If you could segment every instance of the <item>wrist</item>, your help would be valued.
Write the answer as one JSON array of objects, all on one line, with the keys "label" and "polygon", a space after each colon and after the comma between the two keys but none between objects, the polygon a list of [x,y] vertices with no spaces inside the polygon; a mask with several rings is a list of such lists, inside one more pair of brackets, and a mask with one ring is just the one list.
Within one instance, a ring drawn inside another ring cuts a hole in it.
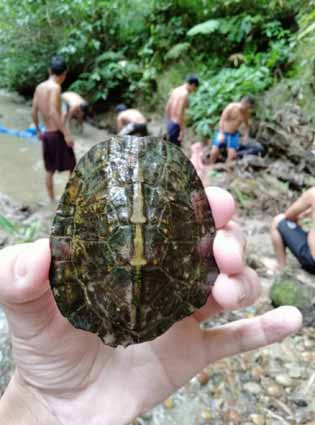
[{"label": "wrist", "polygon": [[0,401],[0,423],[8,425],[39,425],[43,424],[48,425],[60,425],[58,421],[50,411],[46,402],[35,389],[25,384],[23,384],[18,376],[16,371]]}]

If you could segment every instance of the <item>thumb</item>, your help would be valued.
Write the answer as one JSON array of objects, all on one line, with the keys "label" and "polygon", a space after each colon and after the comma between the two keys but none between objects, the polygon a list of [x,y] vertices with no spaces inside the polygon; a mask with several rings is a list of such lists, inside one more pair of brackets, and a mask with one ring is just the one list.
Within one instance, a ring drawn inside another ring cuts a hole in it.
[{"label": "thumb", "polygon": [[48,273],[50,262],[50,256],[49,241],[46,239],[34,243],[17,245],[3,249],[0,253],[0,304],[3,304],[13,335],[23,338],[31,337],[42,329],[56,312],[57,308],[48,281]]},{"label": "thumb", "polygon": [[49,243],[47,239],[43,239],[33,243],[17,245],[3,249],[0,253],[0,303],[6,305],[13,305],[30,302],[40,297],[49,289],[48,278],[48,273],[50,262],[50,254]]}]

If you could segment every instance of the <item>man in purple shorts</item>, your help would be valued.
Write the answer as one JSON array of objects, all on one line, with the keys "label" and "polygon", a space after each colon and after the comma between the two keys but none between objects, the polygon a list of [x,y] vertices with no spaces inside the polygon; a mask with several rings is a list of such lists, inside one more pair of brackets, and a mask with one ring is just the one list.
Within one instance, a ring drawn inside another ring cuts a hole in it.
[{"label": "man in purple shorts", "polygon": [[213,140],[211,152],[211,158],[210,163],[214,164],[217,160],[219,156],[221,148],[227,148],[227,159],[228,161],[236,159],[239,146],[239,138],[240,136],[239,129],[242,124],[245,128],[244,141],[247,144],[249,136],[249,120],[251,112],[255,105],[255,99],[251,96],[246,96],[239,102],[230,103],[224,110],[221,116],[219,127],[219,131],[217,131]]},{"label": "man in purple shorts", "polygon": [[[297,259],[303,269],[315,275],[315,186],[304,192],[287,210],[284,214],[280,214],[274,218],[271,229],[271,235],[276,257],[276,270],[282,270],[286,263],[286,248],[288,248]],[[312,221],[311,228],[309,232],[304,231],[298,223],[298,219],[307,214],[310,216]]]},{"label": "man in purple shorts", "polygon": [[[66,64],[62,57],[54,56],[51,61],[48,79],[37,86],[33,99],[32,117],[35,125],[38,137],[42,141],[43,151],[43,156],[46,173],[46,186],[49,198],[53,202],[55,198],[53,180],[54,171],[73,171],[76,161],[73,149],[74,141],[69,129],[67,129],[64,125],[61,109],[61,86],[66,77],[67,71]],[[42,135],[39,125],[39,114],[41,115],[46,129]]]}]

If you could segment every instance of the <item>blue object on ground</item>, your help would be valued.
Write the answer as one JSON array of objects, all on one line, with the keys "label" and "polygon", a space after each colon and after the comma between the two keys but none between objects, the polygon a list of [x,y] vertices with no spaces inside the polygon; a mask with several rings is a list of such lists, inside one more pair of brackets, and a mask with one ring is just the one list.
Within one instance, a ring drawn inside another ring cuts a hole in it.
[{"label": "blue object on ground", "polygon": [[[5,127],[0,125],[0,133],[2,134],[6,134],[17,137],[25,139],[32,140],[35,142],[39,142],[37,137],[36,128],[34,127],[30,127],[25,130],[18,130],[7,128]],[[45,127],[42,125],[40,125],[40,129],[43,133],[45,131]]]}]

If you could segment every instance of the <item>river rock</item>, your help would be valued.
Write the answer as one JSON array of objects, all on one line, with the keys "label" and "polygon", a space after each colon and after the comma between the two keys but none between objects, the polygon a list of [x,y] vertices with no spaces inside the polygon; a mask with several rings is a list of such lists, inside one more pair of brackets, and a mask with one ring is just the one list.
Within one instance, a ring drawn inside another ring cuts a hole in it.
[{"label": "river rock", "polygon": [[237,425],[241,424],[241,416],[238,410],[234,409],[229,409],[224,415],[224,423],[230,424]]},{"label": "river rock", "polygon": [[311,326],[315,325],[315,316],[314,312],[315,300],[315,288],[305,284],[294,276],[288,273],[284,273],[278,277],[277,277],[272,286],[269,294],[272,305],[276,307],[283,305],[292,305],[299,308],[303,315],[304,325]]},{"label": "river rock", "polygon": [[276,382],[284,387],[288,387],[292,386],[293,382],[289,375],[281,374],[275,377]]},{"label": "river rock", "polygon": [[250,418],[253,424],[256,425],[265,425],[265,418],[261,415],[257,414],[253,414],[249,416],[251,417]]},{"label": "river rock", "polygon": [[209,373],[205,370],[197,374],[197,377],[196,375],[198,382],[199,380],[200,385],[206,385],[209,381]]},{"label": "river rock", "polygon": [[163,404],[166,409],[170,409],[174,407],[174,403],[172,399],[170,398],[166,399],[163,403]]},{"label": "river rock", "polygon": [[260,386],[260,385],[256,384],[258,383],[253,382],[249,382],[244,385],[244,390],[250,393],[255,395],[260,394],[262,390]]},{"label": "river rock", "polygon": [[275,384],[270,384],[266,389],[267,393],[269,396],[277,398],[281,396],[282,392],[283,392],[281,387],[279,385]]},{"label": "river rock", "polygon": [[212,419],[212,416],[210,411],[208,410],[203,410],[201,413],[201,419],[208,421],[208,420]]},{"label": "river rock", "polygon": [[260,123],[256,137],[258,141],[264,145],[267,149],[269,156],[275,159],[281,158],[285,158],[298,167],[297,173],[304,170],[312,175],[315,167],[315,156],[312,152],[312,147],[315,137],[315,130],[312,125],[311,121],[307,119],[302,110],[296,105],[288,103],[284,105],[282,109],[275,114],[272,121],[265,121]]}]

